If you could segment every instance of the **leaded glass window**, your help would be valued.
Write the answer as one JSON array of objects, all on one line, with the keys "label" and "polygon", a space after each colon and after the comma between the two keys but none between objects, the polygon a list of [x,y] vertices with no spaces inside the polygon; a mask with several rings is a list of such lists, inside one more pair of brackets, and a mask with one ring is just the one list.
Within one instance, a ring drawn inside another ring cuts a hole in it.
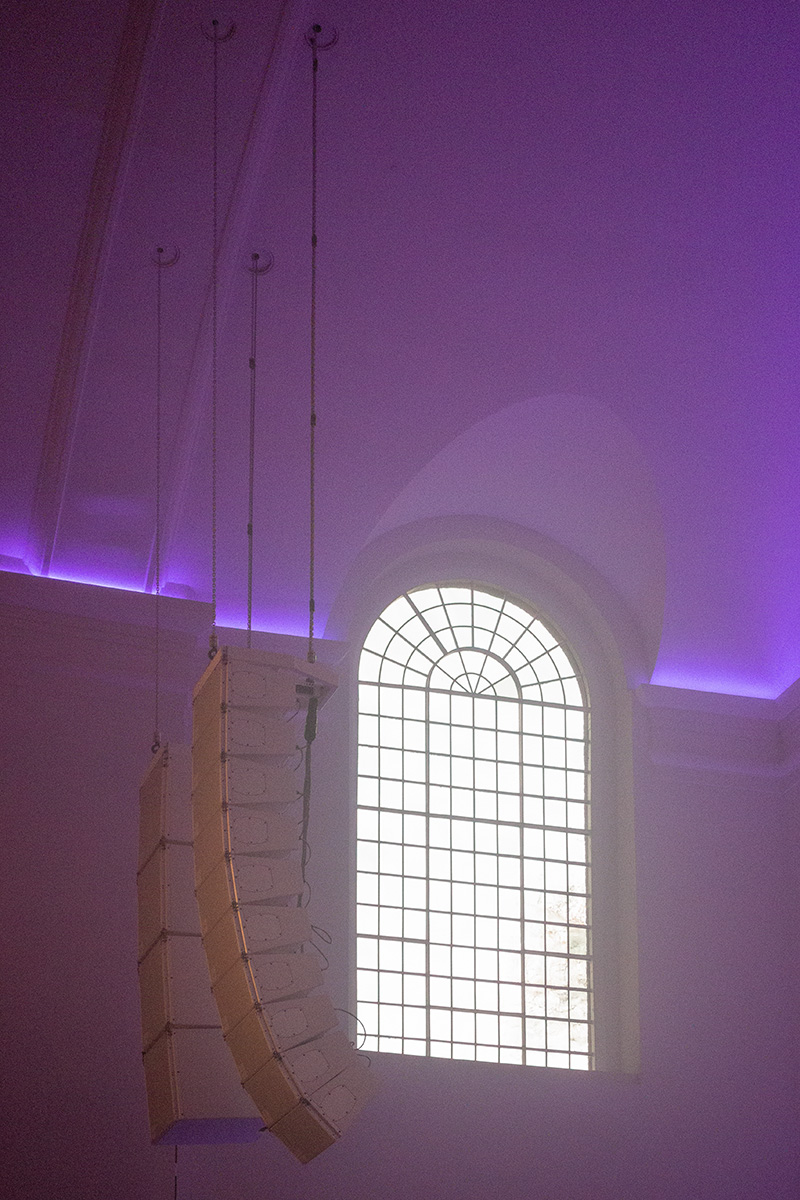
[{"label": "leaded glass window", "polygon": [[395,599],[376,620],[365,640],[359,663],[357,905],[357,997],[359,1018],[366,1032],[365,1049],[441,1057],[589,1069],[593,1066],[591,970],[588,757],[588,700],[575,661],[544,621],[517,601],[477,587],[451,585],[416,589]]}]

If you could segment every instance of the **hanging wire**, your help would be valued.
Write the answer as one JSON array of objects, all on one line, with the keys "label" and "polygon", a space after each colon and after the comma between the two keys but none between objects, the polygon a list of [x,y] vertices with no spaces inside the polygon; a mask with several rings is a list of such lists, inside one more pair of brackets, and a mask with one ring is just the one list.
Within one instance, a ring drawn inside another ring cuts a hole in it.
[{"label": "hanging wire", "polygon": [[160,668],[161,650],[160,646],[161,528],[161,435],[162,381],[162,268],[164,264],[164,247],[158,246],[156,253],[156,395],[155,434],[155,673],[154,733],[151,749],[154,755],[160,747]]},{"label": "hanging wire", "polygon": [[[367,1031],[363,1021],[354,1013],[350,1010],[342,1008],[336,1008],[335,1011],[346,1015],[352,1018],[355,1023],[361,1028],[361,1034],[362,1040],[359,1046],[354,1047],[358,1050],[360,1050],[367,1038]],[[365,1055],[364,1057],[369,1057]]]},{"label": "hanging wire", "polygon": [[213,658],[218,648],[216,627],[217,623],[217,369],[218,343],[218,108],[218,22],[215,18],[212,22],[213,34],[212,141],[212,380],[211,384],[212,400],[212,482],[212,626],[209,648],[209,657]]},{"label": "hanging wire", "polygon": [[211,274],[212,310],[211,415],[211,525],[212,625],[209,646],[209,658],[213,658],[218,650],[217,627],[217,434],[218,402],[217,390],[218,362],[218,47],[220,39],[218,20],[213,18],[211,40],[213,49],[212,86],[212,270]]},{"label": "hanging wire", "polygon": [[258,296],[258,253],[254,252],[252,256],[251,281],[251,323],[250,356],[249,360],[250,374],[249,451],[249,479],[247,535],[248,539],[247,625],[247,648],[251,649],[252,639],[253,546],[254,490],[255,456],[255,416],[256,394],[256,347]]},{"label": "hanging wire", "polygon": [[169,257],[165,257],[166,252],[164,246],[158,246],[153,257],[156,268],[155,318],[156,332],[155,375],[155,528],[154,551],[155,632],[154,701],[154,730],[151,750],[154,755],[161,747],[160,724],[160,700],[161,640],[160,599],[161,585],[162,435],[162,357],[163,335],[162,306],[162,270],[177,263],[179,256],[178,248],[172,247]]},{"label": "hanging wire", "polygon": [[[312,744],[316,737],[317,729],[318,698],[313,693],[309,699],[304,730],[304,743],[302,749],[303,781],[302,790],[302,810],[300,839],[301,843],[301,866],[303,882],[310,896],[310,890],[306,877],[306,868],[310,858],[310,849],[308,841],[312,777]],[[302,906],[304,892],[298,898],[298,906]],[[313,680],[309,679],[308,683],[313,689]]]},{"label": "hanging wire", "polygon": [[214,658],[218,648],[217,627],[217,432],[218,418],[217,387],[218,337],[218,259],[219,239],[218,200],[218,43],[231,39],[236,29],[235,24],[231,24],[225,33],[220,33],[219,22],[215,17],[210,24],[210,30],[203,27],[202,32],[213,45],[212,68],[212,265],[211,276],[212,342],[211,387],[212,428],[211,433],[211,523],[212,625],[209,643],[209,658]]},{"label": "hanging wire", "polygon": [[[321,25],[313,24],[307,34],[306,39],[312,50],[311,211],[311,277],[310,300],[310,412],[309,439],[309,626],[307,660],[310,664],[316,661],[314,646],[315,584],[315,438],[317,418],[316,411],[316,273],[317,251],[317,112],[318,36],[321,32]],[[310,855],[308,839],[312,774],[312,761],[311,746],[316,734],[317,697],[313,694],[313,681],[310,677],[307,681],[312,690],[307,713],[304,735],[301,841],[301,866],[303,882],[310,895],[306,877],[306,868]],[[303,896],[298,897],[298,904],[302,904]]]},{"label": "hanging wire", "polygon": [[316,398],[316,310],[317,254],[318,239],[317,230],[318,86],[318,52],[332,47],[338,40],[338,32],[332,28],[324,33],[321,24],[314,23],[304,36],[312,51],[311,173],[311,277],[310,300],[310,417],[309,440],[309,628],[307,662],[312,663],[316,661],[314,645],[315,595],[315,551],[316,431],[317,421]]},{"label": "hanging wire", "polygon": [[251,275],[250,342],[249,366],[250,376],[248,517],[247,528],[248,550],[247,613],[247,648],[251,649],[252,639],[253,552],[254,548],[254,510],[256,389],[258,312],[258,278],[271,270],[274,264],[274,256],[268,252],[263,260],[259,252],[252,252],[250,269]]},{"label": "hanging wire", "polygon": [[173,1200],[178,1200],[178,1145],[176,1142],[174,1152],[174,1173],[173,1196]]},{"label": "hanging wire", "polygon": [[316,406],[316,284],[317,262],[317,114],[318,92],[318,36],[321,32],[321,26],[315,23],[311,28],[308,40],[312,50],[311,207],[311,281],[310,304],[310,417],[309,440],[309,628],[307,661],[312,664],[316,659],[314,648],[315,589],[315,440],[317,419]]},{"label": "hanging wire", "polygon": [[161,274],[165,266],[174,266],[181,256],[177,246],[170,247],[169,256],[163,246],[157,246],[152,260],[156,265],[156,405],[155,422],[156,452],[156,521],[154,555],[154,591],[156,595],[156,634],[154,684],[154,728],[150,749],[154,755],[161,749],[161,531],[162,419],[162,361],[163,335]]},{"label": "hanging wire", "polygon": [[321,968],[323,972],[329,969],[330,963],[326,954],[319,942],[322,942],[325,946],[330,947],[333,941],[332,935],[325,928],[311,923],[312,935],[311,944],[322,961]]},{"label": "hanging wire", "polygon": [[[310,299],[310,371],[309,474],[309,627],[307,661],[313,664],[316,660],[314,645],[315,590],[315,567],[316,465],[315,461],[317,416],[316,405],[316,294],[317,272],[317,157],[318,147],[317,124],[318,102],[318,51],[335,45],[338,37],[336,31],[323,35],[322,25],[314,23],[307,32],[306,40],[312,51],[311,178],[311,276]],[[308,677],[309,699],[304,732],[304,776],[302,793],[301,862],[303,881],[310,894],[306,878],[306,868],[310,855],[308,840],[312,778],[312,759],[311,746],[316,737],[318,698],[314,691],[314,680]]]}]

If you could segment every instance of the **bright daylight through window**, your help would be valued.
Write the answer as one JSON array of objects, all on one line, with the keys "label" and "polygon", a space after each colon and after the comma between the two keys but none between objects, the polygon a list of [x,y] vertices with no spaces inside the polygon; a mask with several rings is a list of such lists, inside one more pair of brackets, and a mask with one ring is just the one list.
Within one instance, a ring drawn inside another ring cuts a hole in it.
[{"label": "bright daylight through window", "polygon": [[586,1069],[593,1067],[591,982],[588,773],[588,700],[575,662],[542,620],[511,599],[466,585],[417,588],[393,601],[370,628],[359,662],[357,910],[357,1012],[366,1032],[365,1049],[441,1057]]}]

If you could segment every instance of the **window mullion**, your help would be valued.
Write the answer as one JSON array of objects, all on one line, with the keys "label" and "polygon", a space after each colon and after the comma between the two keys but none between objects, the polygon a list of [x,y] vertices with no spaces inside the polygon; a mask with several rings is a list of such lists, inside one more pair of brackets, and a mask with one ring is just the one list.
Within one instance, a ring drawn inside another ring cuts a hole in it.
[{"label": "window mullion", "polygon": [[431,930],[430,914],[431,910],[430,899],[430,755],[430,690],[426,685],[425,694],[425,749],[426,753],[425,766],[425,911],[426,933],[425,963],[426,967],[426,1044],[427,1056],[431,1056]]},{"label": "window mullion", "polygon": [[520,1031],[523,1063],[528,1063],[528,1052],[525,1015],[526,1011],[525,997],[526,993],[525,966],[525,929],[524,848],[524,790],[523,719],[522,702],[517,700],[518,724],[518,757],[519,771],[518,788],[519,810],[519,899],[520,903],[519,924],[520,949],[519,956],[520,978]]}]

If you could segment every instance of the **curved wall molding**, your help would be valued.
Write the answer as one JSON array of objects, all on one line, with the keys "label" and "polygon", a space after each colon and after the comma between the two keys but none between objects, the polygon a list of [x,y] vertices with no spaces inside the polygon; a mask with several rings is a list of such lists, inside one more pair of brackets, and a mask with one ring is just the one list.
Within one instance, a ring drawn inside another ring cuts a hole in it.
[{"label": "curved wall molding", "polygon": [[507,521],[476,515],[431,517],[389,530],[369,543],[355,560],[334,603],[325,630],[326,637],[344,640],[357,639],[366,634],[370,621],[363,613],[379,613],[399,592],[437,580],[480,582],[514,592],[550,613],[574,613],[573,625],[581,626],[586,620],[612,657],[618,657],[629,688],[650,680],[657,647],[649,646],[637,616],[597,570],[571,550],[542,533]]}]

